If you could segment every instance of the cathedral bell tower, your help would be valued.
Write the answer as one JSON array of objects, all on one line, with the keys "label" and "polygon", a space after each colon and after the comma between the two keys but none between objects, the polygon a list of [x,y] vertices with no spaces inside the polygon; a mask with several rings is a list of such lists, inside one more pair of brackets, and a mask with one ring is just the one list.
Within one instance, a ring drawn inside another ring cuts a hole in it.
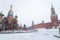
[{"label": "cathedral bell tower", "polygon": [[8,18],[8,21],[10,24],[13,19],[13,16],[12,5],[10,6],[10,10],[9,10],[7,18]]},{"label": "cathedral bell tower", "polygon": [[56,29],[59,24],[58,23],[58,18],[56,12],[55,14],[55,10],[53,6],[51,8],[51,23],[53,27],[54,25]]},{"label": "cathedral bell tower", "polygon": [[12,6],[11,4],[10,9],[8,13],[8,17],[9,19],[13,19],[13,15]]}]

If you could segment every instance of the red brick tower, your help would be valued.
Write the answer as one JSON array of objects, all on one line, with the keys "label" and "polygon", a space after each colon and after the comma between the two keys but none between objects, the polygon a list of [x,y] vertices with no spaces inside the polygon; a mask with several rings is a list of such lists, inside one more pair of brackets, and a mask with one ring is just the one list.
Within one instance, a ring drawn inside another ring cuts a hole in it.
[{"label": "red brick tower", "polygon": [[59,24],[58,23],[58,19],[57,14],[56,14],[54,9],[52,5],[51,12],[51,25],[55,27],[56,29]]}]

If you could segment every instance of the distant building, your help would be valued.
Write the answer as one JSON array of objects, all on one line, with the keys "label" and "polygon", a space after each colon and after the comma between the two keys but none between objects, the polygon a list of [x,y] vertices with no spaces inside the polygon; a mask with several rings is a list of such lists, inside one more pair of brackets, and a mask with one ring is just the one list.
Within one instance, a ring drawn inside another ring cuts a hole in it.
[{"label": "distant building", "polygon": [[12,30],[17,29],[18,25],[17,14],[14,19],[13,17],[13,14],[12,5],[10,7],[10,11],[9,9],[7,17],[2,17],[5,15],[1,13],[3,12],[0,12],[0,31],[3,30]]},{"label": "distant building", "polygon": [[58,17],[56,13],[55,14],[55,10],[53,6],[51,8],[51,14],[50,19],[51,17],[51,22],[46,23],[45,24],[43,20],[42,23],[34,25],[33,27],[36,28],[50,28],[55,27],[56,29],[60,22],[58,19]]},{"label": "distant building", "polygon": [[[24,27],[20,27],[18,23],[18,19],[17,21],[18,16],[16,14],[14,18],[13,14],[12,5],[10,7],[10,11],[9,9],[7,17],[3,17],[4,15],[1,10],[0,15],[0,31],[5,30],[3,31],[8,30],[26,30],[27,29],[25,24],[24,23]],[[51,17],[51,22],[46,23],[45,24],[43,19],[42,23],[38,24],[35,25],[33,20],[32,22],[32,27],[27,28],[29,29],[40,28],[50,28],[55,27],[56,29],[58,25],[59,27],[60,21],[59,19],[58,21],[58,17],[56,13],[55,14],[55,10],[53,6],[51,8],[51,14],[50,19]]]}]

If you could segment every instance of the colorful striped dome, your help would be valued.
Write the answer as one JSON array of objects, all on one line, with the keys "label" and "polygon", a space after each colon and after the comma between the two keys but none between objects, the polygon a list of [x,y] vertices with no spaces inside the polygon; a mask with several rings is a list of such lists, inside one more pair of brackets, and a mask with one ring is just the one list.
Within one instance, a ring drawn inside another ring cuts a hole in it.
[{"label": "colorful striped dome", "polygon": [[8,16],[13,16],[12,6],[11,4],[10,9],[8,13]]}]

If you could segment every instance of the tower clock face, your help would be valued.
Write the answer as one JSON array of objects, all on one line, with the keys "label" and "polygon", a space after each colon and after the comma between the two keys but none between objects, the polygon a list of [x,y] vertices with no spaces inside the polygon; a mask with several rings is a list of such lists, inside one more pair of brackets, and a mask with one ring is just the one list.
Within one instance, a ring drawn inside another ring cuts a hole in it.
[{"label": "tower clock face", "polygon": [[55,22],[51,24],[55,25],[54,26],[58,24]]},{"label": "tower clock face", "polygon": [[56,20],[56,17],[54,16],[53,15],[52,20]]}]

